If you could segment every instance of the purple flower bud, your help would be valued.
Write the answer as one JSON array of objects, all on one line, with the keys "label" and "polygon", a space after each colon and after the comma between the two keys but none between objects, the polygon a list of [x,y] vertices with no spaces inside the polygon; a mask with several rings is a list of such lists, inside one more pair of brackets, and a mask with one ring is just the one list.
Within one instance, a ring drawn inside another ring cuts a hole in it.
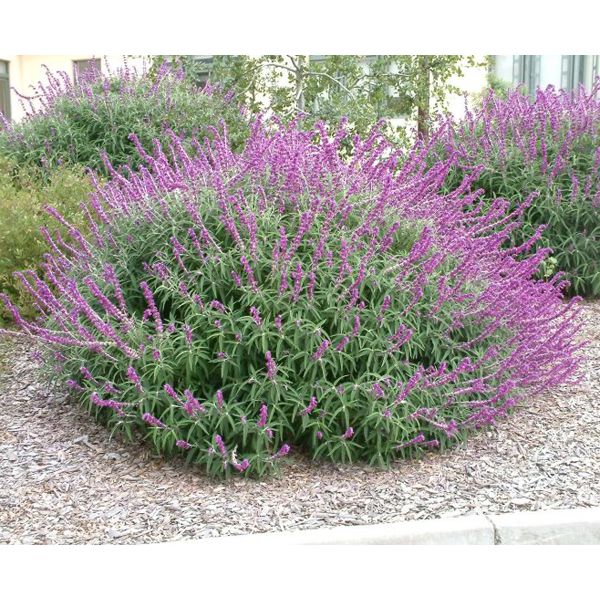
[{"label": "purple flower bud", "polygon": [[352,334],[352,336],[356,337],[359,334],[361,322],[360,320],[360,316],[356,315],[354,319],[354,324]]},{"label": "purple flower bud", "polygon": [[216,310],[219,312],[224,313],[226,310],[225,306],[222,303],[217,300],[212,300],[209,305],[212,309]]},{"label": "purple flower bud", "polygon": [[81,386],[75,381],[71,379],[70,379],[66,381],[66,385],[73,389],[82,390],[85,389]]},{"label": "purple flower bud", "polygon": [[348,427],[344,434],[342,436],[343,439],[350,439],[353,437],[354,433],[354,431],[352,427]]},{"label": "purple flower bud", "polygon": [[83,365],[80,369],[81,374],[83,375],[84,379],[89,380],[95,380],[93,376],[89,370],[85,367]]},{"label": "purple flower bud", "polygon": [[180,439],[176,441],[176,446],[183,449],[189,449],[192,447],[191,444],[186,441],[182,439]]},{"label": "purple flower bud", "polygon": [[260,315],[260,311],[255,307],[253,305],[250,309],[250,313],[256,325],[261,326],[262,324],[262,320]]},{"label": "purple flower bud", "polygon": [[201,308],[204,308],[204,303],[201,298],[198,294],[196,294],[193,296],[193,300],[195,304]]},{"label": "purple flower bud", "polygon": [[385,393],[382,387],[377,383],[374,383],[372,387],[372,392],[374,396],[378,399],[382,398],[385,394]]}]

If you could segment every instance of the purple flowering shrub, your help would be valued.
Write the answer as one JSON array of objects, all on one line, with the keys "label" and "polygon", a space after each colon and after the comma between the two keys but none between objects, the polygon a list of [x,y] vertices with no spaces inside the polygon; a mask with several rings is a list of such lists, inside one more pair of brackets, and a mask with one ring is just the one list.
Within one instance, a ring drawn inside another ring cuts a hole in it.
[{"label": "purple flowering shrub", "polygon": [[126,59],[124,67],[108,74],[101,73],[93,67],[78,75],[77,81],[73,82],[69,73],[46,71],[47,81],[38,83],[32,98],[25,96],[20,97],[27,116],[20,123],[9,123],[0,115],[0,155],[5,155],[18,165],[53,168],[59,165],[83,165],[108,176],[104,154],[115,168],[125,165],[135,168],[139,165],[139,156],[128,135],[135,133],[145,147],[150,147],[154,138],[168,144],[167,128],[182,136],[195,137],[202,140],[213,135],[213,128],[223,120],[229,129],[230,141],[235,148],[241,148],[249,132],[246,119],[228,95],[215,88],[207,87],[201,90],[185,78],[182,70],[164,63],[155,71],[144,70],[140,71],[128,66]]},{"label": "purple flowering shrub", "polygon": [[[27,323],[5,296],[4,300],[24,334],[43,340],[58,377],[66,382],[97,417],[128,435],[141,430],[162,455],[180,453],[212,474],[240,473],[257,476],[270,472],[291,449],[301,449],[313,457],[343,462],[361,460],[380,465],[436,447],[443,448],[505,415],[520,399],[572,378],[577,366],[576,301],[562,302],[564,283],[558,277],[546,282],[532,278],[548,251],[528,252],[535,239],[519,248],[503,247],[524,212],[507,213],[507,203],[497,199],[485,213],[477,195],[469,192],[470,179],[446,197],[439,194],[451,163],[425,168],[426,153],[414,153],[403,162],[376,129],[366,140],[354,138],[355,155],[344,161],[338,151],[346,135],[344,126],[330,139],[320,125],[312,133],[264,124],[258,119],[242,154],[232,152],[225,132],[189,155],[175,134],[167,153],[157,143],[152,157],[133,138],[146,165],[128,178],[118,175],[91,195],[88,208],[90,236],[84,237],[72,226],[69,239],[55,239],[44,263],[44,280],[31,271],[18,275],[39,306],[43,319]],[[65,228],[61,215],[50,209]]]},{"label": "purple flowering shrub", "polygon": [[521,205],[533,191],[537,196],[525,210],[523,227],[516,229],[511,237],[513,243],[521,244],[541,227],[545,227],[537,246],[550,246],[554,253],[543,265],[541,275],[547,277],[557,270],[568,274],[572,293],[594,296],[600,295],[600,99],[598,95],[600,84],[600,79],[589,93],[582,87],[574,92],[557,91],[551,86],[544,90],[538,90],[533,100],[517,90],[510,91],[505,99],[490,92],[479,109],[468,113],[462,122],[445,121],[438,132],[440,141],[432,155],[432,162],[454,155],[458,163],[448,177],[447,190],[459,186],[465,174],[481,169],[473,185],[484,190],[488,198],[502,197],[510,200],[514,208]]}]

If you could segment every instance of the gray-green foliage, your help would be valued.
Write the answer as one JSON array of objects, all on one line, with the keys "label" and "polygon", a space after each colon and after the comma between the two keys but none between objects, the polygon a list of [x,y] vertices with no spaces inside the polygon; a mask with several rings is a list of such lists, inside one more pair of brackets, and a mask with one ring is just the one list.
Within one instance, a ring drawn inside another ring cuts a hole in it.
[{"label": "gray-green foliage", "polygon": [[221,92],[205,93],[187,79],[183,79],[173,71],[162,68],[157,72],[145,73],[139,76],[122,74],[110,76],[88,71],[73,87],[55,74],[49,74],[50,80],[46,109],[31,115],[0,133],[0,154],[8,157],[18,165],[29,165],[52,168],[58,165],[79,165],[106,174],[107,170],[101,153],[106,154],[113,166],[129,165],[134,168],[140,165],[140,158],[129,136],[134,133],[145,148],[152,149],[154,139],[166,144],[168,138],[167,129],[171,129],[179,135],[203,140],[205,136],[212,137],[211,128],[220,126],[221,121],[226,122],[234,149],[240,149],[248,135],[247,124],[237,105],[224,98]]}]

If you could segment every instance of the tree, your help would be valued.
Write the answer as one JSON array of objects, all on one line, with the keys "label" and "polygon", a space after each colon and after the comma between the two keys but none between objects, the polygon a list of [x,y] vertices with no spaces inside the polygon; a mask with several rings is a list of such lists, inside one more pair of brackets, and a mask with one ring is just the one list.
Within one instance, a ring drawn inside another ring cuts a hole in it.
[{"label": "tree", "polygon": [[[392,120],[402,117],[416,125],[417,134],[427,138],[431,116],[444,109],[449,94],[462,91],[451,80],[462,75],[465,67],[479,65],[473,56],[455,55],[333,55],[321,56],[291,55],[263,55],[254,57],[242,55],[215,55],[209,68],[210,80],[232,90],[236,98],[248,107],[249,111],[270,110],[285,120],[303,114],[308,127],[320,119],[333,126],[345,115],[353,131],[364,136],[379,119],[384,119],[388,127],[388,133],[399,138],[407,138],[406,126],[394,126]],[[198,78],[198,61],[192,56],[174,57],[181,61],[189,76]]]}]

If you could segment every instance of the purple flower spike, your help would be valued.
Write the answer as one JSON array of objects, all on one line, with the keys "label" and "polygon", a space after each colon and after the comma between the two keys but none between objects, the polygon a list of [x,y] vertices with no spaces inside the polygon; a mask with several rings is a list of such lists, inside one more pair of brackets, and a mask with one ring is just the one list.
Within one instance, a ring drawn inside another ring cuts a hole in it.
[{"label": "purple flower spike", "polygon": [[163,388],[166,393],[172,398],[176,400],[178,400],[178,396],[173,387],[169,384],[164,384]]},{"label": "purple flower spike", "polygon": [[336,351],[341,352],[346,346],[350,341],[350,337],[348,336],[344,336],[338,343],[335,348]]},{"label": "purple flower spike", "polygon": [[290,451],[290,446],[287,444],[283,444],[279,450],[272,458],[275,459],[281,458],[287,455]]},{"label": "purple flower spike", "polygon": [[219,434],[215,434],[214,439],[215,443],[220,453],[223,457],[227,457],[227,450],[222,438]]},{"label": "purple flower spike", "polygon": [[143,420],[150,425],[156,427],[160,428],[164,428],[167,426],[157,418],[152,415],[149,413],[144,413],[142,417]]},{"label": "purple flower spike", "polygon": [[249,468],[250,464],[249,460],[246,458],[247,459],[243,459],[243,461],[239,463],[232,463],[233,467],[239,472],[243,472]]},{"label": "purple flower spike", "polygon": [[274,324],[277,330],[280,332],[282,331],[282,317],[281,315],[277,315],[274,320]]},{"label": "purple flower spike", "polygon": [[320,360],[323,356],[331,343],[327,340],[324,340],[320,345],[319,347],[312,356],[312,360],[315,361]]},{"label": "purple flower spike", "polygon": [[277,372],[277,368],[274,360],[273,359],[270,351],[266,351],[265,355],[267,371],[267,376],[271,381],[275,377]]},{"label": "purple flower spike", "polygon": [[193,417],[197,414],[206,412],[206,410],[193,395],[189,389],[184,390],[184,394],[186,401],[183,405],[183,409],[189,416]]},{"label": "purple flower spike", "polygon": [[129,379],[135,386],[137,390],[137,391],[142,392],[143,390],[141,382],[141,380],[135,369],[131,366],[129,366],[127,370],[127,375]]},{"label": "purple flower spike", "polygon": [[266,426],[268,415],[268,408],[266,404],[262,404],[260,410],[259,420],[257,422],[257,427],[262,428]]},{"label": "purple flower spike", "polygon": [[317,401],[316,397],[313,396],[310,401],[308,406],[300,412],[300,416],[305,416],[311,414],[316,407],[317,405]]}]

